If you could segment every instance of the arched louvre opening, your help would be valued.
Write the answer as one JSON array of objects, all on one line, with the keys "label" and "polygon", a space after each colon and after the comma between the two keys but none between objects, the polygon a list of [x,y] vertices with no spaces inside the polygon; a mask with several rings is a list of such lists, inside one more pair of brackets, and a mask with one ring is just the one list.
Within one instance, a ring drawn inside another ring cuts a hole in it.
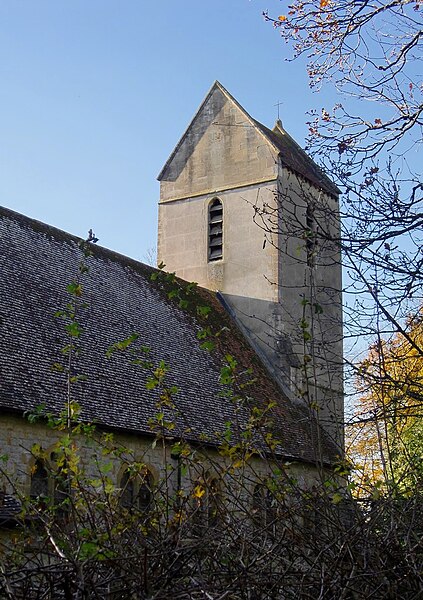
[{"label": "arched louvre opening", "polygon": [[223,253],[223,206],[221,201],[216,198],[211,203],[209,207],[208,239],[208,260],[213,261],[222,259]]}]

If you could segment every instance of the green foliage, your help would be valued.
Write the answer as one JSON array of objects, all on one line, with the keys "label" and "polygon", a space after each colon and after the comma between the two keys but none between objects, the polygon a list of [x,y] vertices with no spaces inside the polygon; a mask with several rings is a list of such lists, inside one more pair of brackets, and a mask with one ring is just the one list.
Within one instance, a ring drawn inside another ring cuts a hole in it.
[{"label": "green foliage", "polygon": [[74,281],[66,287],[67,292],[72,295],[77,297],[81,297],[83,292],[83,288],[81,283],[77,281]]},{"label": "green foliage", "polygon": [[360,458],[364,449],[373,450],[378,465],[368,475],[374,485],[380,479],[384,480],[383,488],[391,494],[413,494],[416,488],[423,484],[423,412],[422,407],[423,391],[423,319],[420,311],[416,317],[409,319],[407,330],[394,336],[388,341],[383,341],[371,347],[367,357],[361,364],[359,371],[359,387],[362,393],[358,409],[364,418],[362,423],[358,420],[355,430],[355,450]]},{"label": "green foliage", "polygon": [[123,340],[118,342],[116,342],[109,347],[106,352],[106,357],[109,358],[113,355],[112,354],[118,351],[123,351],[129,348],[134,342],[138,340],[140,334],[133,333]]}]

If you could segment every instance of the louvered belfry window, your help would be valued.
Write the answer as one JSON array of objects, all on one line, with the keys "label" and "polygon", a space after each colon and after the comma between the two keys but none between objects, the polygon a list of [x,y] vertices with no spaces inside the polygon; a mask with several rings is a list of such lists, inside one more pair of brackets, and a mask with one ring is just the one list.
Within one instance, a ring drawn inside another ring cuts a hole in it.
[{"label": "louvered belfry window", "polygon": [[208,241],[208,261],[214,261],[222,259],[223,253],[223,206],[221,201],[216,198],[211,203],[209,207]]}]

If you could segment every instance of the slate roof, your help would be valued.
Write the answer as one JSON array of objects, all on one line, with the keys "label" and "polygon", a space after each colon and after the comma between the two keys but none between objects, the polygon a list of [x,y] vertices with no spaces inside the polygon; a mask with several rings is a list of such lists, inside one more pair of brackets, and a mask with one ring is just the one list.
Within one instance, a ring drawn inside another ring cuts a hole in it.
[{"label": "slate roof", "polygon": [[271,130],[259,122],[255,121],[256,125],[260,130],[272,143],[278,149],[280,158],[283,165],[306,179],[319,188],[334,196],[341,194],[339,189],[322,170],[284,129],[281,122],[278,120],[273,130]]},{"label": "slate roof", "polygon": [[[256,383],[247,390],[257,404],[271,399],[277,402],[275,421],[282,444],[281,454],[304,461],[314,461],[317,435],[315,424],[304,407],[285,398],[211,291],[196,289],[189,308],[180,308],[177,301],[168,298],[169,286],[160,279],[152,282],[151,277],[157,270],[101,247],[91,245],[93,254],[88,260],[89,271],[83,278],[83,301],[88,305],[80,311],[79,319],[84,329],[81,339],[81,351],[74,366],[77,373],[87,375],[87,379],[74,385],[73,396],[82,406],[82,418],[108,428],[147,435],[151,434],[150,420],[156,413],[157,390],[145,389],[151,371],[133,364],[130,352],[117,352],[107,359],[106,350],[113,344],[136,332],[140,335],[133,347],[150,347],[149,359],[156,366],[163,359],[169,368],[165,381],[179,389],[173,397],[178,410],[174,435],[200,441],[205,435],[212,444],[217,432],[224,433],[226,422],[236,420],[234,404],[221,394],[223,387],[219,382],[220,371],[226,353],[235,356],[241,370],[252,365]],[[0,410],[22,413],[45,403],[47,410],[57,413],[63,409],[66,397],[66,382],[64,374],[52,370],[53,363],[66,361],[61,351],[67,343],[63,320],[53,315],[64,308],[71,298],[65,288],[76,277],[81,257],[78,238],[0,206]],[[212,354],[201,348],[196,334],[207,324],[227,327],[225,333],[217,338],[218,346]],[[328,463],[336,451],[321,431],[324,442],[324,460]],[[212,309],[206,324],[197,314],[197,305],[208,305]],[[183,286],[187,285],[178,280],[170,286]],[[238,418],[245,419],[245,411],[240,411]]]},{"label": "slate roof", "polygon": [[15,525],[17,521],[17,517],[22,509],[22,505],[18,499],[11,495],[0,492],[0,527],[3,527],[11,525]]}]

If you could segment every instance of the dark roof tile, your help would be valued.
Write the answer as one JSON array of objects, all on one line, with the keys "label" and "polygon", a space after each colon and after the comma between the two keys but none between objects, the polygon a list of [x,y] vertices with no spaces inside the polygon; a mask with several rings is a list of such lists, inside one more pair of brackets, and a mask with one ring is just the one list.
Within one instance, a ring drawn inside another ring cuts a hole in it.
[{"label": "dark roof tile", "polygon": [[19,500],[13,496],[9,494],[5,494],[4,492],[0,492],[0,527],[16,524],[17,517],[22,510],[22,506]]},{"label": "dark roof tile", "polygon": [[336,197],[341,193],[337,187],[323,171],[283,128],[279,121],[273,130],[271,130],[259,122],[255,120],[253,120],[262,133],[276,146],[280,153],[280,157],[283,165],[306,179],[319,188]]}]

